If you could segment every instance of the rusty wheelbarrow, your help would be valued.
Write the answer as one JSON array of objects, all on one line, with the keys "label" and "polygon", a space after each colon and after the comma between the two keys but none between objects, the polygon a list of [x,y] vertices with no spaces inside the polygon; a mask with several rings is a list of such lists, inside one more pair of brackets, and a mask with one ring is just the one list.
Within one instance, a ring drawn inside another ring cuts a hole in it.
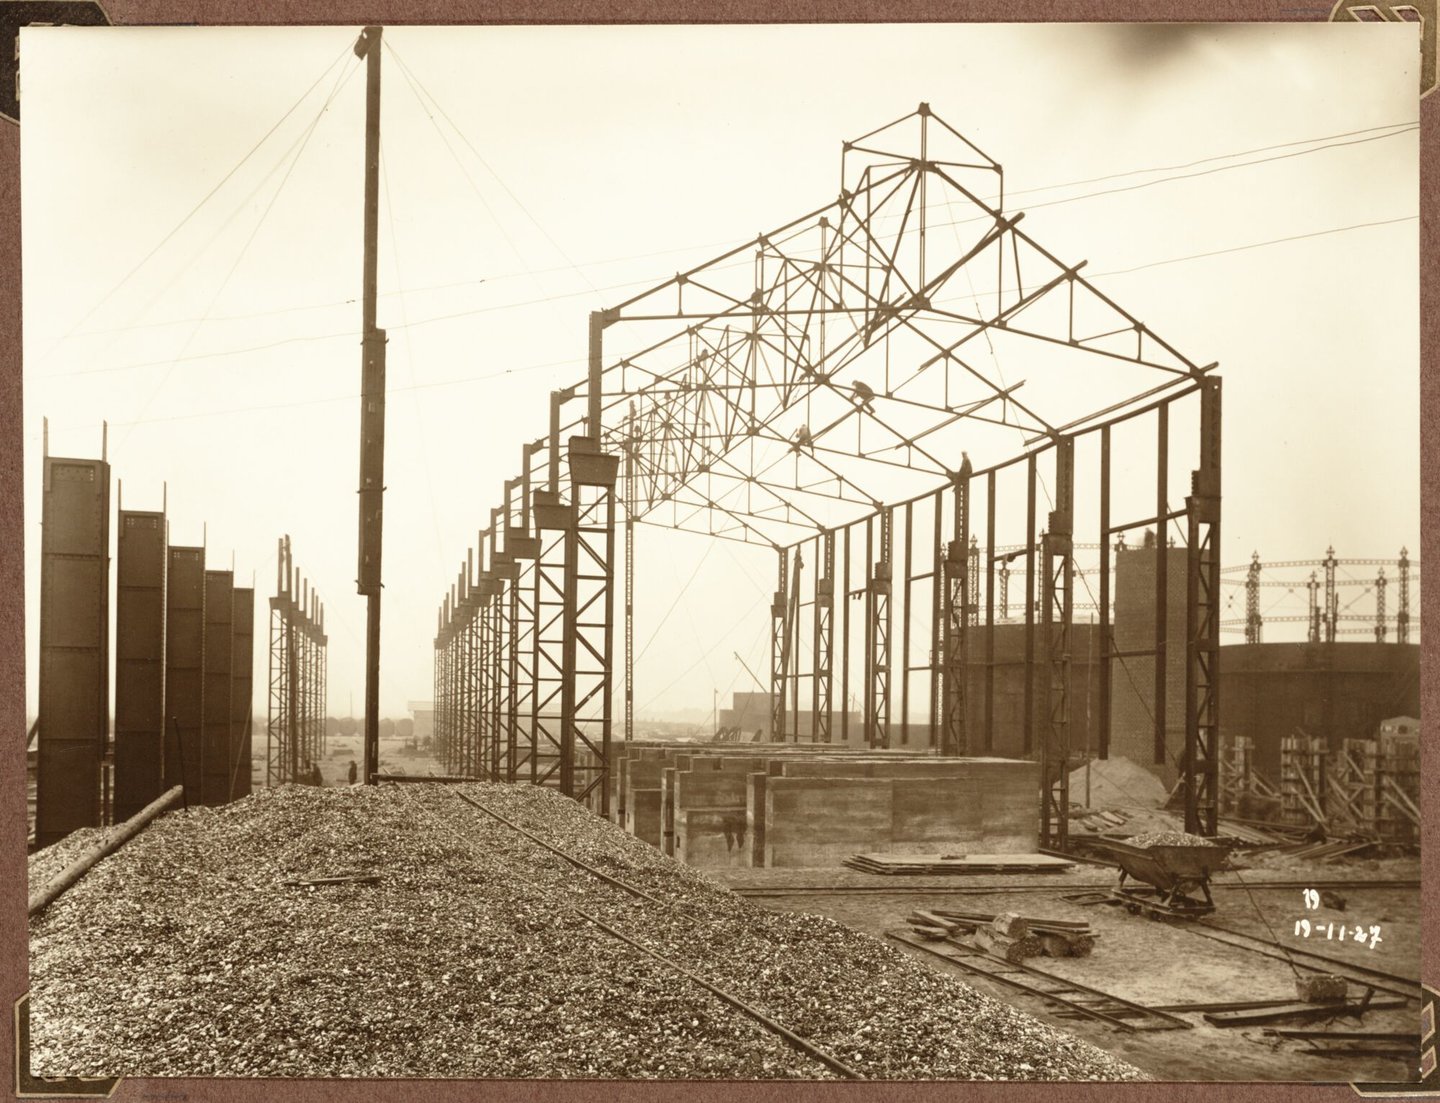
[{"label": "rusty wheelbarrow", "polygon": [[[1156,845],[1144,847],[1117,840],[1104,840],[1103,846],[1120,866],[1120,879],[1112,896],[1134,913],[1144,912],[1154,918],[1202,916],[1216,910],[1209,888],[1210,876],[1225,866],[1232,847],[1222,843],[1210,845]],[[1127,878],[1144,886],[1134,885],[1127,887]]]}]

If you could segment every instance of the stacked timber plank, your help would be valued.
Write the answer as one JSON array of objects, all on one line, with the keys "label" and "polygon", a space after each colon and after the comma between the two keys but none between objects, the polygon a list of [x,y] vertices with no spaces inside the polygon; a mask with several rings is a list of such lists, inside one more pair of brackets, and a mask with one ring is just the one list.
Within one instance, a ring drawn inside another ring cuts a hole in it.
[{"label": "stacked timber plank", "polygon": [[843,865],[861,872],[890,875],[909,875],[1018,872],[1025,873],[1056,872],[1072,868],[1074,863],[1061,858],[1043,854],[969,854],[963,855],[862,853],[845,860]]},{"label": "stacked timber plank", "polygon": [[992,914],[931,909],[914,912],[908,918],[914,932],[929,940],[961,939],[995,957],[1014,963],[1035,956],[1065,957],[1088,956],[1093,948],[1096,936],[1088,921],[1080,921],[1025,917],[1014,913]]}]

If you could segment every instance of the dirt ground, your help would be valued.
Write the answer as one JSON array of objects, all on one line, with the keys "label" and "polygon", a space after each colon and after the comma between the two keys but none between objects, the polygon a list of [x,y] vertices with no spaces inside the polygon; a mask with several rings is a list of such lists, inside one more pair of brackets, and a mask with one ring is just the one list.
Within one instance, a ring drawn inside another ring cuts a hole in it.
[{"label": "dirt ground", "polygon": [[[323,783],[326,787],[349,784],[348,771],[352,761],[356,764],[357,775],[363,764],[363,740],[360,734],[348,736],[336,734],[326,737],[327,752],[320,760]],[[441,763],[429,753],[410,749],[404,736],[394,736],[380,739],[381,771],[386,772],[402,772],[410,775],[445,772]],[[265,751],[263,740],[256,740],[255,750],[252,756],[252,783],[255,788],[264,787]]]},{"label": "dirt ground", "polygon": [[[1013,910],[1027,916],[1089,921],[1098,936],[1093,954],[1083,959],[1030,959],[1030,966],[1145,1005],[1289,998],[1295,996],[1295,976],[1289,962],[1207,938],[1186,925],[1158,922],[1109,905],[1080,905],[1060,898],[1083,884],[1112,884],[1115,871],[1088,865],[1061,875],[995,878],[933,878],[914,885],[911,878],[881,878],[842,870],[724,870],[731,887],[749,887],[755,903],[781,910],[824,915],[882,938],[888,930],[908,930],[905,917],[915,910],[934,907],[996,913]],[[1222,875],[1213,891],[1218,909],[1207,922],[1401,976],[1418,977],[1421,894],[1418,888],[1352,888],[1332,890],[1345,898],[1345,910],[1307,910],[1302,891],[1309,884],[1418,877],[1418,863],[1387,862],[1371,868],[1322,863],[1255,865],[1239,874]],[[1415,1072],[1398,1059],[1326,1058],[1307,1053],[1303,1043],[1267,1035],[1264,1028],[1224,1028],[1208,1025],[1197,1012],[1181,1015],[1193,1029],[1129,1033],[1094,1020],[1060,1018],[1040,999],[966,973],[928,952],[891,941],[934,968],[963,976],[967,982],[1113,1052],[1161,1079],[1214,1081],[1395,1082],[1415,1079]],[[1417,1031],[1418,1003],[1402,1009],[1368,1012],[1363,1021],[1337,1019],[1330,1030]],[[1373,948],[1318,935],[1296,936],[1294,923],[1302,916],[1323,930],[1329,922],[1381,926],[1381,941]],[[804,894],[804,889],[837,882],[858,892]],[[1293,880],[1294,888],[1245,888],[1239,882]],[[1325,1023],[1275,1025],[1326,1030]],[[986,891],[961,895],[942,890],[957,887]]]}]

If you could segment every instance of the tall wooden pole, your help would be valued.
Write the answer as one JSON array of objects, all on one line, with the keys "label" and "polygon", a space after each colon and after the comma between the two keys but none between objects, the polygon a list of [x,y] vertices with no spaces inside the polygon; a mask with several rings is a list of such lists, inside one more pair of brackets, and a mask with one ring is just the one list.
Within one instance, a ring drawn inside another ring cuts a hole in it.
[{"label": "tall wooden pole", "polygon": [[356,55],[367,62],[367,104],[366,111],[363,278],[361,453],[360,458],[358,592],[367,597],[364,761],[365,783],[374,784],[379,765],[378,710],[381,592],[382,503],[383,495],[385,388],[385,332],[376,326],[380,99],[380,61],[381,27],[366,27],[354,47]]}]

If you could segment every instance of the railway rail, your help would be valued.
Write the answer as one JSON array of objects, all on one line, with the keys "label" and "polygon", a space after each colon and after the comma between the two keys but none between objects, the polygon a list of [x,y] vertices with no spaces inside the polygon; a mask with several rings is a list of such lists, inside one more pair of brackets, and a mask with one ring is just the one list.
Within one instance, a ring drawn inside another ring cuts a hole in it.
[{"label": "railway rail", "polygon": [[1419,1001],[1422,991],[1421,981],[1416,979],[1354,963],[1341,958],[1283,944],[1279,941],[1240,931],[1205,919],[1181,926],[1195,935],[1237,948],[1248,950],[1271,958],[1286,961],[1294,967],[1316,972],[1326,972],[1345,977],[1349,981],[1381,992]]},{"label": "railway rail", "polygon": [[[611,937],[626,944],[709,992],[730,1007],[775,1035],[796,1050],[844,1079],[864,1080],[868,1078],[808,1038],[786,1027],[772,1016],[755,1007],[736,994],[699,976],[671,957],[648,946],[634,934],[601,919],[578,907],[566,906],[567,910]],[[695,917],[687,915],[655,896],[612,876],[537,836],[485,804],[457,791],[451,790],[455,797],[537,846],[546,850],[608,886],[660,907],[692,924],[700,922]],[[430,813],[416,798],[414,804],[423,813]],[[441,820],[441,827],[450,828]]]},{"label": "railway rail", "polygon": [[1104,1022],[1124,1032],[1193,1029],[1193,1024],[1167,1012],[1145,1006],[1020,963],[1008,962],[982,951],[970,950],[949,940],[938,944],[893,931],[887,933],[890,938],[938,957],[974,976],[988,979],[1059,1006],[1072,1015],[1085,1017]]},{"label": "railway rail", "polygon": [[[1027,884],[918,886],[914,885],[818,886],[731,886],[733,892],[748,898],[807,896],[886,895],[985,895],[1028,892],[1037,893],[1057,893],[1063,891],[1108,891],[1114,888],[1114,881],[1099,882],[1074,882],[1063,884]],[[1318,890],[1373,889],[1420,889],[1419,879],[1395,879],[1391,880],[1343,880],[1315,881],[1311,880],[1239,882],[1211,882],[1211,892],[1229,890],[1300,890],[1310,888]]]}]

